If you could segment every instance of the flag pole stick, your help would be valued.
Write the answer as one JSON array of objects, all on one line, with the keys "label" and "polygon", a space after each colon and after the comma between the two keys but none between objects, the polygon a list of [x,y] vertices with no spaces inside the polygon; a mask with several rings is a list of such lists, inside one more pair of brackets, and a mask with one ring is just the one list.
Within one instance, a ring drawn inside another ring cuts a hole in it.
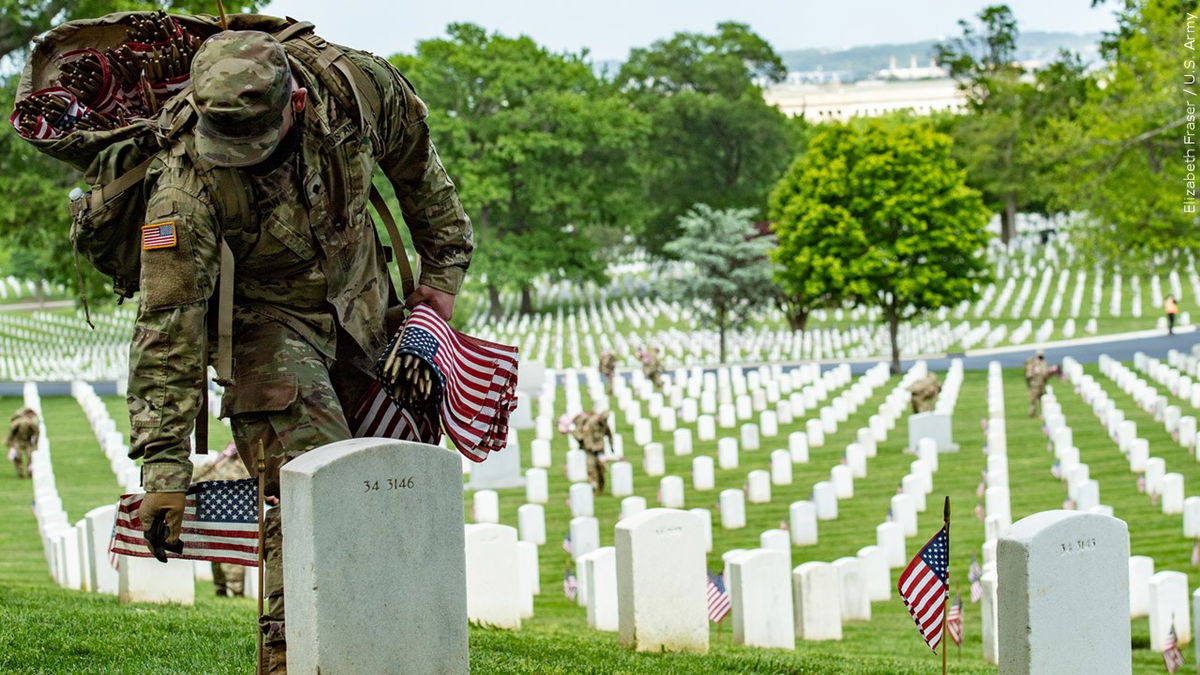
[{"label": "flag pole stick", "polygon": [[263,673],[264,640],[263,631],[260,623],[264,608],[264,596],[265,570],[264,559],[265,537],[264,519],[265,489],[265,452],[263,442],[260,438],[258,445],[256,464],[256,470],[258,481],[257,517],[258,531],[258,555],[257,568],[258,582],[257,601],[258,617],[256,621],[257,643],[257,656],[256,673]]},{"label": "flag pole stick", "polygon": [[[947,638],[946,633],[949,603],[950,571],[951,565],[947,564],[946,600],[943,605],[942,628],[941,638],[942,642],[942,674],[947,675]],[[946,557],[949,561],[950,537],[950,499],[947,494],[944,501],[944,526],[946,531],[947,545]]]}]

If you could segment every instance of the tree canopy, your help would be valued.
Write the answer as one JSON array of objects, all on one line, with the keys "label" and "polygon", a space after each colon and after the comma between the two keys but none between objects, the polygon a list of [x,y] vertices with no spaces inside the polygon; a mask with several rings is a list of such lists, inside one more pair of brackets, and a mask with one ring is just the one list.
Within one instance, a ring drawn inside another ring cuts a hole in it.
[{"label": "tree canopy", "polygon": [[780,81],[786,73],[782,61],[771,46],[742,23],[721,23],[714,34],[682,32],[645,48],[634,49],[616,77],[616,85],[629,94],[636,107],[648,115],[650,134],[641,156],[645,187],[646,226],[640,240],[651,252],[662,252],[664,244],[678,236],[678,215],[700,201],[716,208],[764,208],[767,191],[791,158],[796,141],[796,129],[778,109],[764,102],[761,84]]},{"label": "tree canopy", "polygon": [[472,272],[485,278],[496,310],[499,289],[506,286],[527,291],[532,280],[546,273],[553,278],[598,279],[603,275],[605,259],[597,253],[605,228],[621,228],[637,216],[639,186],[635,156],[645,134],[645,118],[597,78],[584,54],[553,53],[526,37],[510,38],[470,24],[451,24],[447,38],[421,41],[414,55],[397,55],[391,59],[411,80],[430,109],[429,125],[446,165],[475,224],[479,244]]},{"label": "tree canopy", "polygon": [[726,358],[726,333],[746,322],[754,310],[770,302],[776,293],[771,281],[772,269],[766,256],[773,243],[770,237],[762,236],[754,226],[754,209],[716,209],[704,204],[697,204],[679,218],[678,227],[681,235],[664,246],[667,253],[692,266],[688,274],[673,280],[673,290],[677,297],[690,301],[703,325],[712,325],[717,328],[720,340],[719,353],[722,363]]},{"label": "tree canopy", "polygon": [[965,184],[965,172],[950,158],[951,139],[923,122],[877,119],[849,124],[830,124],[817,134],[772,191],[769,211],[779,243],[770,256],[780,266],[776,278],[789,295],[881,308],[892,339],[893,370],[899,369],[898,324],[925,312],[975,298],[991,273],[985,256],[987,212],[978,193]]}]

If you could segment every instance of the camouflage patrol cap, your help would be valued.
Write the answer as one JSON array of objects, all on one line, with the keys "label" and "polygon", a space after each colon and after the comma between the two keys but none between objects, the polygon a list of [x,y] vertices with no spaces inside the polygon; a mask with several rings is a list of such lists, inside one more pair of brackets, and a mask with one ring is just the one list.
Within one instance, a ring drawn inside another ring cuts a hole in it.
[{"label": "camouflage patrol cap", "polygon": [[283,116],[291,94],[291,73],[283,46],[267,33],[256,31],[224,31],[214,35],[201,45],[191,64],[191,82],[199,118],[195,131],[196,150],[205,159],[218,166],[235,167],[251,166],[269,157],[281,140]]}]

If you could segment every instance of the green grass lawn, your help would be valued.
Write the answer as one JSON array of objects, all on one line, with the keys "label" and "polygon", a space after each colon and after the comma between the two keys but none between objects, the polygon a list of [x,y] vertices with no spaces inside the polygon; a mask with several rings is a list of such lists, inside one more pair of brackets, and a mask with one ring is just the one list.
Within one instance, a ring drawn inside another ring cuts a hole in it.
[{"label": "green grass lawn", "polygon": [[[195,607],[121,605],[111,598],[57,589],[48,575],[30,509],[30,485],[0,471],[0,672],[252,672],[254,602],[211,598],[211,584],[198,584]],[[729,622],[713,629],[708,656],[635,654],[617,647],[616,635],[587,629],[585,612],[561,594],[562,578],[570,562],[560,546],[570,517],[566,499],[568,484],[561,468],[568,441],[559,435],[553,441],[556,468],[549,471],[551,501],[546,505],[547,543],[540,550],[541,595],[535,599],[535,616],[517,632],[471,628],[471,666],[475,672],[577,673],[643,672],[934,673],[941,661],[924,645],[898,597],[872,604],[872,621],[846,623],[842,642],[797,642],[795,652],[733,647]],[[985,461],[981,420],[986,414],[986,373],[968,372],[959,396],[953,428],[960,452],[941,455],[928,510],[919,516],[919,535],[906,541],[909,556],[940,527],[940,497],[948,494],[953,501],[952,580],[966,602],[966,643],[949,655],[952,673],[995,672],[981,657],[979,605],[969,604],[966,574],[972,553],[979,553],[985,531],[975,515],[976,489]],[[747,504],[747,528],[721,530],[715,508],[719,490],[742,487],[749,470],[769,468],[769,451],[786,447],[786,434],[803,428],[804,418],[785,426],[758,451],[743,452],[739,469],[718,472],[714,491],[692,491],[689,470],[695,454],[716,455],[716,443],[694,441],[694,456],[674,457],[669,433],[655,436],[667,446],[666,473],[685,477],[687,506],[714,509],[714,551],[709,557],[709,569],[720,570],[720,554],[728,549],[757,547],[759,534],[787,519],[790,502],[809,498],[813,483],[825,480],[859,427],[864,426],[896,380],[883,385],[821,448],[812,448],[808,464],[795,465],[792,486],[773,486],[770,504]],[[1081,399],[1063,382],[1054,387],[1084,460],[1101,486],[1101,500],[1131,524],[1133,553],[1155,556],[1157,568],[1185,571],[1194,586],[1200,579],[1190,564],[1191,542],[1183,538],[1180,516],[1163,516],[1137,488],[1125,460]],[[832,561],[875,543],[875,527],[886,518],[888,503],[914,457],[901,452],[908,435],[902,419],[868,464],[868,477],[854,481],[855,497],[839,502],[839,519],[820,522],[819,544],[792,550],[793,566],[809,560]],[[73,523],[88,509],[115,499],[119,490],[77,404],[67,397],[43,399],[60,495]],[[1038,422],[1026,416],[1028,402],[1020,372],[1006,371],[1004,379],[1013,520],[1041,510],[1060,508],[1066,496],[1064,485],[1049,474],[1053,460]],[[1195,462],[1110,382],[1097,376],[1170,470],[1182,472],[1189,487],[1199,478]],[[1133,620],[1134,672],[1160,672],[1161,657],[1148,649],[1148,621]],[[655,505],[659,479],[646,476],[629,429],[620,429],[635,470],[635,493]],[[595,501],[603,545],[611,545],[620,499],[605,495]],[[516,509],[524,502],[524,490],[501,490],[501,523],[516,525]],[[121,430],[128,429],[121,400],[105,399]],[[229,435],[222,424],[212,426],[215,448]],[[17,407],[18,400],[0,398],[0,411]]]}]

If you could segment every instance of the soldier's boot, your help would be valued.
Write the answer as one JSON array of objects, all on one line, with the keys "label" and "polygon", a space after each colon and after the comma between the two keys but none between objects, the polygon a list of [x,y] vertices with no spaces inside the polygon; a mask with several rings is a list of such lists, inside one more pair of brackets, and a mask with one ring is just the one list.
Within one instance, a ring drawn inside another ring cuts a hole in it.
[{"label": "soldier's boot", "polygon": [[1029,406],[1029,417],[1034,418],[1038,417],[1039,402],[1038,398],[1031,398]]},{"label": "soldier's boot", "polygon": [[260,627],[264,635],[263,662],[260,666],[262,674],[281,675],[287,673],[286,658],[285,610],[284,604],[282,535],[279,508],[269,509],[264,519],[264,526],[266,581],[265,593],[266,599],[266,615],[260,618]]},{"label": "soldier's boot", "polygon": [[265,675],[286,675],[287,671],[286,644],[286,640],[281,639],[269,641],[264,643],[263,663],[260,666],[259,672]]}]

